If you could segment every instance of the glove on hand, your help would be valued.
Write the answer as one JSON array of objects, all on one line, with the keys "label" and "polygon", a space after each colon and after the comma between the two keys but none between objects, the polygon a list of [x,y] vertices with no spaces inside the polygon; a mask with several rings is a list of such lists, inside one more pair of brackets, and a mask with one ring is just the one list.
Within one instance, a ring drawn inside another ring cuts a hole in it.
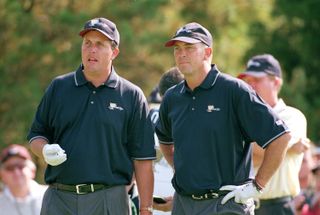
[{"label": "glove on hand", "polygon": [[257,199],[258,197],[262,192],[263,191],[258,191],[257,187],[252,183],[254,182],[250,182],[243,185],[238,186],[234,185],[227,185],[223,186],[218,190],[223,190],[223,191],[227,190],[228,191],[229,190],[230,192],[222,199],[221,204],[224,204],[229,200],[234,197],[235,198],[235,202],[238,203],[246,204],[248,201],[248,200],[252,201],[253,199]]},{"label": "glove on hand", "polygon": [[67,157],[64,150],[57,144],[46,144],[43,148],[42,152],[44,157],[44,159],[48,164],[52,166],[56,166],[66,161],[67,159]]}]

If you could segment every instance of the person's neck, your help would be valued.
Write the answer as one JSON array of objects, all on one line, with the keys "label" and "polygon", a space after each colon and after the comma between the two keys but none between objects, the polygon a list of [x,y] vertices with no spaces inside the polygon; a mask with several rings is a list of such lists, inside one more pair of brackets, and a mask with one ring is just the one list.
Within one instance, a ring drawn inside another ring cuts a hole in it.
[{"label": "person's neck", "polygon": [[187,83],[189,88],[192,90],[193,90],[201,84],[207,76],[211,69],[211,64],[204,64],[203,67],[200,68],[198,72],[191,76],[185,76],[185,79]]},{"label": "person's neck", "polygon": [[11,193],[14,198],[20,198],[22,199],[28,196],[30,192],[29,186],[25,185],[27,186],[18,186],[11,188],[9,188],[9,189]]},{"label": "person's neck", "polygon": [[112,69],[101,72],[95,71],[85,71],[84,69],[84,74],[87,80],[92,83],[95,87],[98,87],[102,85],[108,79],[111,72],[111,70]]},{"label": "person's neck", "polygon": [[269,101],[266,102],[273,108],[277,105],[278,101],[279,100],[277,96],[274,96],[270,98]]}]

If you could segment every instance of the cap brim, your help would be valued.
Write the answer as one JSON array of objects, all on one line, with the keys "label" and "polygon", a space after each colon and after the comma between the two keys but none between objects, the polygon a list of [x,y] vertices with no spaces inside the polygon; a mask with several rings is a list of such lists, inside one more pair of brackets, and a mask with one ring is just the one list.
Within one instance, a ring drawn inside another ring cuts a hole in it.
[{"label": "cap brim", "polygon": [[203,42],[201,41],[200,40],[188,37],[177,37],[175,38],[174,38],[165,43],[166,48],[167,47],[170,47],[174,45],[177,41],[179,41],[192,44]]},{"label": "cap brim", "polygon": [[254,77],[258,78],[267,76],[268,74],[264,72],[248,71],[241,73],[237,76],[237,78],[242,79],[249,76],[250,77]]},{"label": "cap brim", "polygon": [[87,32],[92,31],[94,30],[99,32],[106,36],[109,40],[113,41],[113,39],[107,34],[101,30],[96,28],[89,28],[85,29],[79,32],[79,34],[82,38]]}]

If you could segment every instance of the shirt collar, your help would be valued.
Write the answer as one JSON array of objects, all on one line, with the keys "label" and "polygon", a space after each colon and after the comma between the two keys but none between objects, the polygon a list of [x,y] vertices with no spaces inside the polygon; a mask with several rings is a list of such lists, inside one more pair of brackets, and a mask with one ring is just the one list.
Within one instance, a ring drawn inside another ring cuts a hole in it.
[{"label": "shirt collar", "polygon": [[[108,79],[104,82],[104,85],[111,88],[115,88],[118,86],[120,79],[119,81],[119,77],[115,71],[114,67],[112,66],[111,72]],[[84,85],[88,82],[85,77],[83,71],[83,64],[81,64],[76,71],[74,75],[74,79],[75,83],[76,86],[80,86]]]},{"label": "shirt collar", "polygon": [[[217,79],[220,74],[220,72],[215,64],[212,64],[211,67],[211,69],[204,80],[197,88],[208,89],[209,89],[214,86],[215,82],[216,84]],[[191,92],[190,88],[187,86],[187,82],[185,80],[182,88],[180,92],[183,93],[187,92]]]}]

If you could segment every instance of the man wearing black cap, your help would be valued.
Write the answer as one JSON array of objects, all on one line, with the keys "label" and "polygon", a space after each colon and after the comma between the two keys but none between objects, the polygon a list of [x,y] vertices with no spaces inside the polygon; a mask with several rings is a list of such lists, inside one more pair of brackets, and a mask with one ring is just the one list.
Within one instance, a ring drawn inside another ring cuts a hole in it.
[{"label": "man wearing black cap", "polygon": [[[156,141],[156,147],[160,155],[159,161],[155,163],[154,168],[154,175],[155,179],[154,188],[154,196],[160,196],[164,198],[165,202],[160,202],[154,201],[154,207],[156,210],[154,214],[156,215],[165,213],[159,211],[167,212],[172,210],[172,204],[174,189],[171,183],[171,179],[173,175],[173,170],[171,164],[168,164],[165,157],[161,155],[161,151],[160,148],[163,144],[159,145],[159,141]],[[159,81],[158,85],[160,100],[163,97],[167,90],[176,85],[184,80],[184,77],[177,67],[172,67],[163,73]],[[149,117],[152,122],[154,127],[155,127],[159,118],[159,112],[160,102],[159,105],[150,110]]]},{"label": "man wearing black cap", "polygon": [[1,152],[0,157],[0,181],[2,182],[3,188],[2,192],[0,192],[0,215],[39,215],[41,207],[43,196],[48,186],[41,185],[37,183],[34,179],[36,174],[36,167],[32,160],[31,156],[27,148],[21,145],[13,144],[7,147]]},{"label": "man wearing black cap", "polygon": [[[207,215],[218,214],[254,214],[253,198],[257,198],[270,178],[282,161],[290,135],[286,126],[246,83],[220,72],[216,65],[212,64],[212,36],[209,31],[198,23],[189,23],[179,29],[170,41],[166,43],[166,47],[174,46],[174,55],[177,67],[184,75],[185,81],[168,90],[161,104],[159,114],[159,121],[156,127],[156,131],[164,153],[175,170],[172,182],[176,192],[174,202],[172,214],[178,215],[187,214]],[[265,156],[258,173],[254,177],[251,159],[252,147],[251,141],[256,142],[265,149]]]},{"label": "man wearing black cap", "polygon": [[[246,71],[238,75],[238,78],[242,79],[248,83],[266,103],[270,105],[272,108],[285,123],[289,128],[292,136],[289,142],[288,148],[289,148],[283,161],[283,162],[267,184],[264,190],[264,193],[259,196],[259,206],[254,213],[257,215],[267,215],[271,214],[284,215],[295,215],[295,210],[292,201],[293,197],[299,194],[300,190],[299,179],[299,172],[303,157],[303,152],[308,148],[307,129],[307,122],[305,117],[302,112],[295,108],[286,105],[283,100],[278,97],[278,95],[283,84],[281,68],[278,60],[269,54],[255,55],[248,61]],[[264,156],[264,150],[256,144],[253,145],[253,157],[255,172],[257,172]]]},{"label": "man wearing black cap", "polygon": [[83,38],[82,49],[82,63],[76,71],[55,78],[49,86],[38,108],[28,136],[32,151],[48,163],[45,175],[45,182],[50,185],[44,197],[41,214],[46,215],[68,214],[72,215],[105,214],[125,215],[130,213],[130,209],[126,189],[126,185],[130,184],[134,171],[140,197],[140,215],[152,214],[153,173],[152,168],[152,161],[155,157],[153,132],[151,124],[147,119],[148,111],[148,104],[140,88],[119,76],[116,72],[112,63],[119,53],[120,36],[115,24],[106,18],[96,18],[86,22],[83,29],[79,34]]}]

